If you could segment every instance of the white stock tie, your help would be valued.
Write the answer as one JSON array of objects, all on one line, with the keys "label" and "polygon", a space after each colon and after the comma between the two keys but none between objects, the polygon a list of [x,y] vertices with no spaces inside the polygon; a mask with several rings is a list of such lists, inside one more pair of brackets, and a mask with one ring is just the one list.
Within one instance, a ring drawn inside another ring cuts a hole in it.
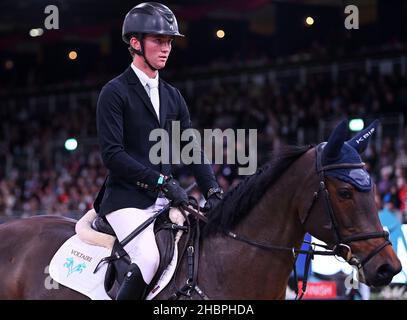
[{"label": "white stock tie", "polygon": [[158,119],[160,119],[159,114],[159,105],[160,107],[159,98],[158,81],[158,77],[157,79],[148,79],[147,82],[147,86],[149,90],[149,93],[150,99],[157,115]]}]

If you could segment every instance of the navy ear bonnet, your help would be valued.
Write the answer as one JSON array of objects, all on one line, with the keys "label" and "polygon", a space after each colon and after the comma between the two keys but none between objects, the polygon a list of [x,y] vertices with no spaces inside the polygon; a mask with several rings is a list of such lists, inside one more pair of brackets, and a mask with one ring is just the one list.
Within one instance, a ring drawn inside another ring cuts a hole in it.
[{"label": "navy ear bonnet", "polygon": [[[322,153],[317,164],[317,170],[319,170],[318,166],[323,167],[330,165],[341,164],[363,164],[360,155],[366,148],[372,135],[376,129],[378,124],[378,120],[375,121],[368,127],[349,140],[345,141],[347,130],[347,121],[345,120],[338,125],[332,133],[327,142],[322,143],[317,146],[317,152]],[[343,181],[352,185],[358,190],[364,192],[370,191],[372,187],[372,182],[369,173],[363,168],[339,168],[327,169],[324,171],[325,175],[330,176]]]},{"label": "navy ear bonnet", "polygon": [[[372,185],[370,176],[368,172],[363,168],[338,168],[336,169],[326,170],[325,175],[333,177],[343,181],[352,185],[359,191],[367,192],[371,190]],[[363,163],[358,153],[349,144],[345,142],[341,150],[340,155],[337,160],[331,161],[324,159],[322,153],[322,162],[323,166],[334,164],[347,163],[351,163],[356,164]],[[319,146],[323,150],[327,143],[324,143]]]}]

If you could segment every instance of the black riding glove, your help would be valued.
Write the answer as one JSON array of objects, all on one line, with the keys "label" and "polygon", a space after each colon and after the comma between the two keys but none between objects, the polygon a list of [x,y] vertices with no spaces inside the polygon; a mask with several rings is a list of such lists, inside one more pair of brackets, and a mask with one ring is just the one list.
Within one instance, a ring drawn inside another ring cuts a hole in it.
[{"label": "black riding glove", "polygon": [[212,188],[208,191],[208,195],[207,200],[204,206],[204,208],[205,212],[208,212],[215,208],[223,198],[223,190],[220,188]]},{"label": "black riding glove", "polygon": [[189,201],[188,196],[185,190],[179,185],[178,181],[171,177],[166,180],[161,189],[164,193],[165,197],[172,201],[172,206],[177,207],[181,205],[187,205]]}]

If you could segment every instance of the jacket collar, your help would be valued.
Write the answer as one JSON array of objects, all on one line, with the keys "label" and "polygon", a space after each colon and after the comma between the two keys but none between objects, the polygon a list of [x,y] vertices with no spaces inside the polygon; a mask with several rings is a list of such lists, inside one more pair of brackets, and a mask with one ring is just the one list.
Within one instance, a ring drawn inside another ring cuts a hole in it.
[{"label": "jacket collar", "polygon": [[[129,86],[133,87],[139,96],[142,100],[144,104],[158,122],[158,119],[156,113],[149,97],[139,78],[138,78],[133,69],[129,66],[124,73],[127,80]],[[159,83],[160,107],[160,119],[159,124],[161,128],[165,128],[165,123],[167,106],[168,102],[168,93],[166,88],[160,78]]]}]

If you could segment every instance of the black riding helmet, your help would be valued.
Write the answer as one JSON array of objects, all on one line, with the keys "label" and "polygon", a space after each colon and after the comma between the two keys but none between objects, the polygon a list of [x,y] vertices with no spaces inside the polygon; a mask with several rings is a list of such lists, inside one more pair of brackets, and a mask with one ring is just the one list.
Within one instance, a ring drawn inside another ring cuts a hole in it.
[{"label": "black riding helmet", "polygon": [[180,35],[178,28],[178,24],[175,16],[171,10],[166,6],[162,4],[154,2],[145,2],[133,7],[127,14],[124,20],[122,31],[122,37],[125,42],[129,43],[130,38],[136,34],[156,34],[185,37],[181,33]]},{"label": "black riding helmet", "polygon": [[143,56],[146,62],[152,70],[156,70],[147,60],[144,53],[144,43],[143,39],[146,34],[154,34],[184,37],[184,35],[180,34],[178,28],[178,24],[175,16],[171,10],[166,6],[162,4],[154,2],[145,2],[133,7],[127,14],[124,20],[122,30],[122,38],[128,45],[132,36],[135,36],[141,43],[141,50],[135,50],[136,54]]}]

